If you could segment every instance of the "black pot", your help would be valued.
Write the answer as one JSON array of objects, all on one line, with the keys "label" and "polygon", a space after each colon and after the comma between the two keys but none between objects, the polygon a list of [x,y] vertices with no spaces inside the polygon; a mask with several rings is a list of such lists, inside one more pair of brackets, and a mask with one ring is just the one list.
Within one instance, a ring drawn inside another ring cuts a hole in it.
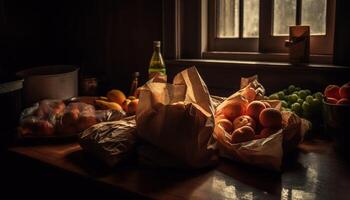
[{"label": "black pot", "polygon": [[23,85],[23,80],[16,80],[10,82],[0,83],[0,91],[1,107],[0,118],[1,122],[0,133],[0,147],[3,147],[13,142],[17,135],[16,130],[17,124],[18,126],[19,117],[21,110],[21,98],[22,94],[21,92]]}]

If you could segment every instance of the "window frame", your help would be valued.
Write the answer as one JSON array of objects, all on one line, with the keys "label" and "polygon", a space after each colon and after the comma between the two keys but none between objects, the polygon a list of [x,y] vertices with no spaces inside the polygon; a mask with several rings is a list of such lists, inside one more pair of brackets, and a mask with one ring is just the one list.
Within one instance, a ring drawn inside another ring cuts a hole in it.
[{"label": "window frame", "polygon": [[221,38],[217,37],[217,8],[217,0],[209,0],[208,3],[208,46],[209,50],[222,51],[231,51],[238,52],[236,51],[251,52],[257,52],[259,48],[258,43],[259,45],[259,38],[242,38],[243,32],[243,0],[239,0],[239,38]]},{"label": "window frame", "polygon": [[[217,0],[208,0],[208,47],[207,51],[218,51],[241,52],[271,53],[287,53],[289,49],[285,47],[285,40],[288,40],[289,36],[273,36],[273,10],[274,0],[260,0],[259,17],[259,38],[218,38],[216,32],[216,14],[217,10],[216,3]],[[333,55],[335,14],[335,6],[336,0],[327,0],[326,27],[326,35],[312,35],[310,38],[310,53],[320,55]],[[300,22],[301,0],[297,0],[297,16],[296,23]],[[240,11],[240,18],[239,17],[240,25],[240,37],[242,33],[243,19],[242,11]],[[240,9],[243,10],[243,0],[240,0]]]}]

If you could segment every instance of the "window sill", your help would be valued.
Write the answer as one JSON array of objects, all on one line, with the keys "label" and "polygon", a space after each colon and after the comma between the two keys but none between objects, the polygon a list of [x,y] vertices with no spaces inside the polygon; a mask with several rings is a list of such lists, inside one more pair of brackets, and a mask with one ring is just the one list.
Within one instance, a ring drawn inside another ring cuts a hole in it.
[{"label": "window sill", "polygon": [[[232,52],[214,51],[211,51],[207,52],[203,52],[203,58],[206,59],[232,60],[243,61],[241,60],[248,61],[260,61],[277,62],[288,63],[289,61],[289,54],[287,53],[268,53],[246,52]],[[333,59],[333,55],[310,55],[310,63],[317,64],[332,64]]]},{"label": "window sill", "polygon": [[230,60],[205,59],[177,59],[175,60],[166,60],[166,64],[168,65],[187,66],[191,65],[200,66],[222,68],[248,69],[253,70],[289,70],[316,71],[325,71],[329,70],[333,71],[335,70],[341,72],[343,71],[349,73],[350,67],[345,66],[341,66],[330,64],[315,64],[307,63],[293,64],[286,62],[276,62],[254,61]]}]

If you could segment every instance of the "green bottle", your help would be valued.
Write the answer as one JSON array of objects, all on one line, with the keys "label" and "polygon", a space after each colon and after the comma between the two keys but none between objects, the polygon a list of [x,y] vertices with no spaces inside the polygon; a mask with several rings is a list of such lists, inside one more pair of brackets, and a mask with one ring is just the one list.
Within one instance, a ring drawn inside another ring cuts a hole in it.
[{"label": "green bottle", "polygon": [[160,47],[161,43],[160,41],[154,41],[153,44],[153,49],[154,49],[152,57],[150,61],[148,72],[149,72],[149,79],[153,78],[155,76],[158,74],[165,76],[166,74],[166,67],[160,51]]}]

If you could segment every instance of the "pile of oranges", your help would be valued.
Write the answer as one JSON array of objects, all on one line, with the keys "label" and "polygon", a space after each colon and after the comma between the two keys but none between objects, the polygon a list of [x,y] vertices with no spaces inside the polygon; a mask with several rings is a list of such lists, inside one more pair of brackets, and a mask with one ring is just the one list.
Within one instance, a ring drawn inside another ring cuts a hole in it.
[{"label": "pile of oranges", "polygon": [[281,112],[277,109],[271,107],[270,103],[263,101],[255,100],[249,103],[242,101],[238,101],[229,103],[222,108],[217,114],[215,119],[216,125],[220,126],[230,135],[231,143],[239,143],[257,139],[265,138],[275,133],[282,128],[282,116]]},{"label": "pile of oranges", "polygon": [[95,101],[95,105],[100,109],[110,109],[120,111],[124,111],[129,115],[134,115],[136,112],[139,101],[138,97],[132,96],[126,97],[124,93],[121,91],[116,89],[112,89],[114,90],[110,90],[107,94],[106,97],[99,97],[101,98]]}]

